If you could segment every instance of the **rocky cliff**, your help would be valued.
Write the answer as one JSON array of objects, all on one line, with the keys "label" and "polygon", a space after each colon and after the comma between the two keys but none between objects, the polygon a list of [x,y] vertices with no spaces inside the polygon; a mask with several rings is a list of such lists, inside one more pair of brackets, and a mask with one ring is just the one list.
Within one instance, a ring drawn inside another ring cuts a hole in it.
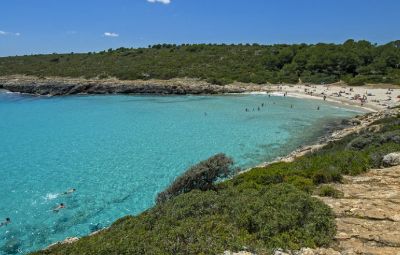
[{"label": "rocky cliff", "polygon": [[54,77],[50,78],[40,78],[28,76],[7,76],[5,77],[0,77],[0,89],[4,89],[12,92],[16,92],[39,95],[49,95],[54,96],[80,94],[157,94],[164,95],[173,94],[177,95],[192,94],[211,94],[234,93],[240,93],[252,91],[262,91],[266,88],[260,85],[238,84],[227,85],[223,86],[210,84],[204,81],[196,79],[182,79],[160,80],[146,80],[124,81],[116,79],[93,79],[71,78]]}]

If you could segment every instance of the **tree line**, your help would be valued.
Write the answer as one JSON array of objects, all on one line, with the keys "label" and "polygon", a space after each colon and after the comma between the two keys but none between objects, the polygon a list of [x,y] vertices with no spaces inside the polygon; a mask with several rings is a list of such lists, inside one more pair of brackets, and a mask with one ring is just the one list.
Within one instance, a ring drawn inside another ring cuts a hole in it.
[{"label": "tree line", "polygon": [[150,46],[146,48],[121,48],[98,52],[36,55],[8,57],[0,58],[0,75],[22,74],[40,76],[54,76],[96,78],[102,78],[115,77],[122,80],[153,79],[167,79],[188,77],[202,79],[214,84],[222,85],[237,82],[262,84],[271,83],[290,83],[294,84],[299,82],[319,84],[343,81],[351,85],[361,85],[367,83],[387,83],[400,84],[400,39],[383,45],[379,45],[363,40],[358,41],[348,40],[342,44],[329,44],[325,43],[311,44],[282,44],[270,45],[248,44],[229,45],[225,44],[159,44]]}]

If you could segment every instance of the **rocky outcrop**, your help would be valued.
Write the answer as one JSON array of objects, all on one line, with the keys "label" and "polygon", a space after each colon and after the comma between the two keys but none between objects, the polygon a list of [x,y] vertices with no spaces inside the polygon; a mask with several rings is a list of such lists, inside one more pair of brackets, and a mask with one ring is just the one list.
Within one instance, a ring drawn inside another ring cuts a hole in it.
[{"label": "rocky outcrop", "polygon": [[337,250],[344,254],[355,254],[400,255],[400,167],[396,166],[391,168],[374,170],[362,175],[353,177],[345,176],[343,184],[332,184],[345,195],[341,198],[337,198],[321,197],[320,199],[332,208],[336,216],[337,233],[335,238],[337,242]]},{"label": "rocky outcrop", "polygon": [[60,242],[59,242],[52,244],[45,248],[46,249],[44,250],[49,249],[57,245],[66,244],[71,244],[79,240],[79,238],[77,237],[70,237],[66,239]]},{"label": "rocky outcrop", "polygon": [[396,153],[391,153],[384,156],[382,161],[385,167],[386,166],[395,166],[400,165],[400,152],[394,152]]},{"label": "rocky outcrop", "polygon": [[256,254],[252,253],[246,251],[234,252],[226,251],[222,254],[225,255],[254,255]]},{"label": "rocky outcrop", "polygon": [[235,84],[222,86],[210,84],[204,81],[196,79],[182,79],[160,80],[146,80],[124,81],[116,79],[91,79],[55,77],[51,78],[40,78],[28,76],[9,76],[5,77],[0,77],[0,89],[5,89],[12,92],[17,92],[38,95],[48,95],[55,96],[79,94],[158,94],[162,95],[173,94],[177,95],[192,94],[211,94],[234,93],[240,93],[252,91],[264,91],[268,88],[259,85],[245,84]]},{"label": "rocky outcrop", "polygon": [[274,251],[273,255],[341,255],[341,253],[331,248],[321,248],[315,249],[305,248],[300,249],[302,250],[296,251],[288,251],[278,250]]},{"label": "rocky outcrop", "polygon": [[335,244],[330,248],[318,248],[316,249],[304,248],[298,251],[291,251],[277,250],[272,254],[277,255],[382,255],[400,255],[400,166],[396,166],[390,168],[373,170],[360,176],[345,176],[342,184],[330,184],[336,189],[343,193],[343,197],[338,198],[326,197],[317,197],[333,209],[336,219],[337,233],[335,237]]}]

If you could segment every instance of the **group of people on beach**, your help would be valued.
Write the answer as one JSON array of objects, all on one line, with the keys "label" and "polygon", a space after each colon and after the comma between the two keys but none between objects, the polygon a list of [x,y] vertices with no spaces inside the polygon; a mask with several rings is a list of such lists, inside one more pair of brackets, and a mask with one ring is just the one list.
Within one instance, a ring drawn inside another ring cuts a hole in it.
[{"label": "group of people on beach", "polygon": [[[64,203],[60,203],[60,204],[51,210],[54,212],[59,212],[60,210],[65,208],[65,204]],[[0,222],[0,227],[6,226],[10,224],[11,224],[11,220],[8,216],[4,221]],[[72,188],[62,193],[64,195],[68,195],[73,193],[77,190],[74,188]]]}]

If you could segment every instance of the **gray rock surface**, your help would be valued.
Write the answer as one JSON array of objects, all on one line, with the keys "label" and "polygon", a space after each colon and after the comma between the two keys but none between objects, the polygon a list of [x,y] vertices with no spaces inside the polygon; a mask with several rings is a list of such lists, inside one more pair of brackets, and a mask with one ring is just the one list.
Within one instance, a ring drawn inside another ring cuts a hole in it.
[{"label": "gray rock surface", "polygon": [[383,157],[383,162],[384,166],[395,166],[400,165],[400,152],[396,152],[388,154]]},{"label": "gray rock surface", "polygon": [[210,84],[204,81],[196,79],[182,79],[160,80],[145,80],[125,81],[114,79],[107,79],[103,80],[99,79],[65,78],[61,77],[45,78],[40,78],[28,76],[11,76],[7,77],[0,77],[0,89],[4,89],[13,92],[17,92],[38,95],[46,95],[55,96],[79,94],[157,94],[164,95],[173,94],[177,95],[192,94],[211,94],[234,93],[241,93],[251,91],[263,91],[267,88],[259,85],[245,84],[241,84],[225,85],[225,86]]}]

